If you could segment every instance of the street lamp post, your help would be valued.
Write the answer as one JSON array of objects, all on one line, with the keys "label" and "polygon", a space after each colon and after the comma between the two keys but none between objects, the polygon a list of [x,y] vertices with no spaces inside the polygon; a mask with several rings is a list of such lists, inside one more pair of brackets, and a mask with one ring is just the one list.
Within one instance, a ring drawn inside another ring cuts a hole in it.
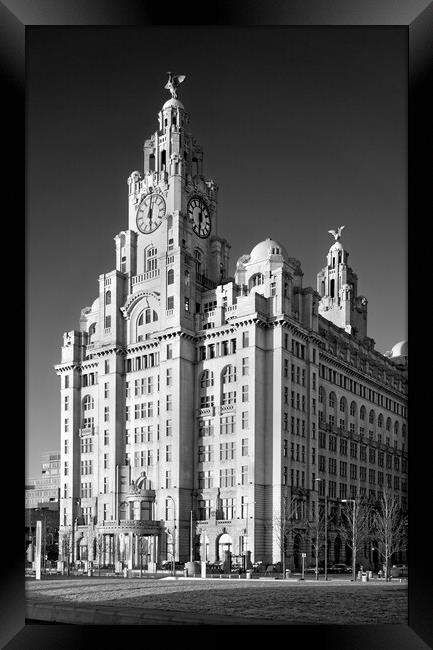
[{"label": "street lamp post", "polygon": [[250,503],[251,502],[246,501],[245,503],[246,507],[246,529],[245,542],[246,540],[245,547],[245,572],[248,568],[247,563],[248,562],[249,532],[249,504],[253,505],[257,502],[254,501]]},{"label": "street lamp post", "polygon": [[193,560],[193,510],[191,510],[190,513],[190,561],[192,564]]},{"label": "street lamp post", "polygon": [[175,575],[176,571],[175,566],[175,562],[176,536],[175,538],[176,532],[176,506],[174,498],[170,495],[168,495],[166,500],[170,499],[173,503],[173,559],[172,563],[173,571],[173,575]]},{"label": "street lamp post", "polygon": [[[317,499],[316,520],[316,544],[315,571],[316,581],[319,579],[318,574],[318,567],[319,545],[319,499]],[[317,491],[319,497],[319,493],[318,482],[322,480],[321,478],[316,478],[317,486]]]},{"label": "street lamp post", "polygon": [[354,583],[356,580],[356,499],[343,499],[341,500],[343,503],[347,503],[351,502],[353,505],[352,528],[352,578]]}]

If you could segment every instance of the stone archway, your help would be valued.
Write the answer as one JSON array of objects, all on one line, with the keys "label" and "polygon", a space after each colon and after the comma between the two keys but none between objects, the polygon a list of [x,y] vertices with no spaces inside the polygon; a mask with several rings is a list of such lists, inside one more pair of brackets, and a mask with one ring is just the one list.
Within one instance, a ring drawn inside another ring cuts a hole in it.
[{"label": "stone archway", "polygon": [[227,550],[231,555],[233,552],[233,542],[231,536],[227,533],[223,533],[218,537],[216,541],[217,549],[217,557],[219,561],[224,561],[226,552]]}]

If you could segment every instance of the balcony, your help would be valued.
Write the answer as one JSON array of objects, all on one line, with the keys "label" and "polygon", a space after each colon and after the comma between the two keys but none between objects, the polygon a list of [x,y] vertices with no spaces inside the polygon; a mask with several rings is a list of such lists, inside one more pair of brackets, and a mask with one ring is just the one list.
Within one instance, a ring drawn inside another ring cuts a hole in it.
[{"label": "balcony", "polygon": [[160,276],[160,269],[153,269],[141,274],[136,275],[131,278],[131,291],[135,290],[143,283]]},{"label": "balcony", "polygon": [[208,289],[212,289],[219,285],[215,282],[214,281],[199,273],[197,273],[196,276],[196,280],[206,288]]},{"label": "balcony", "polygon": [[141,534],[151,534],[158,535],[162,528],[162,523],[158,520],[121,520],[117,521],[104,521],[99,526],[99,532],[102,534],[128,533]]},{"label": "balcony", "polygon": [[207,407],[198,409],[198,413],[197,413],[199,417],[212,416],[216,415],[215,414],[215,408],[214,406],[211,406]]},{"label": "balcony", "polygon": [[84,427],[79,429],[79,435],[81,436],[96,435],[98,431],[98,427],[96,426],[90,426],[88,427]]},{"label": "balcony", "polygon": [[222,414],[235,411],[236,405],[235,403],[231,404],[225,404],[220,407],[220,414]]}]

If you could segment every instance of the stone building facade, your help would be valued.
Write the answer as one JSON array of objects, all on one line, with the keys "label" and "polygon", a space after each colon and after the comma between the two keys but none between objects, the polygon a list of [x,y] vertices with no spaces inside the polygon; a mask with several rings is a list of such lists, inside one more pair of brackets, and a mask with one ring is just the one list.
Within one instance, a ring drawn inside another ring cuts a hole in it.
[{"label": "stone building facade", "polygon": [[[234,277],[229,277],[229,242],[218,234],[218,186],[203,174],[203,150],[188,130],[189,116],[175,91],[159,112],[156,132],[144,143],[143,172],[134,170],[128,179],[129,227],[115,236],[115,270],[100,275],[97,298],[81,312],[80,327],[64,334],[60,363],[55,367],[60,379],[61,432],[60,543],[64,558],[98,560],[107,565],[149,566],[168,558],[219,560],[228,549],[234,557],[246,556],[253,561],[276,562],[281,558],[275,523],[287,498],[296,498],[297,509],[287,555],[292,568],[298,568],[302,551],[312,561],[308,524],[326,493],[331,512],[343,499],[373,494],[385,482],[407,503],[407,346],[397,346],[401,356],[379,354],[367,334],[367,300],[357,295],[357,277],[347,265],[348,255],[337,234],[325,267],[318,275],[317,290],[303,286],[301,264],[277,242],[269,238],[238,259]],[[329,559],[339,559],[338,541],[330,531]]]}]

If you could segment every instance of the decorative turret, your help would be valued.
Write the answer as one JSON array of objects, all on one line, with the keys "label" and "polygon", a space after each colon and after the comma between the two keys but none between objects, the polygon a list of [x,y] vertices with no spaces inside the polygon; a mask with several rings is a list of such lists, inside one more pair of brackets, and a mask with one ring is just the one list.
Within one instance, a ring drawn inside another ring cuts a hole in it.
[{"label": "decorative turret", "polygon": [[343,225],[334,230],[327,231],[334,236],[334,244],[330,247],[327,257],[327,266],[320,271],[317,276],[317,289],[321,297],[319,305],[319,314],[362,341],[367,335],[367,298],[357,295],[357,276],[348,265],[348,258],[349,254],[343,247],[340,241]]}]

